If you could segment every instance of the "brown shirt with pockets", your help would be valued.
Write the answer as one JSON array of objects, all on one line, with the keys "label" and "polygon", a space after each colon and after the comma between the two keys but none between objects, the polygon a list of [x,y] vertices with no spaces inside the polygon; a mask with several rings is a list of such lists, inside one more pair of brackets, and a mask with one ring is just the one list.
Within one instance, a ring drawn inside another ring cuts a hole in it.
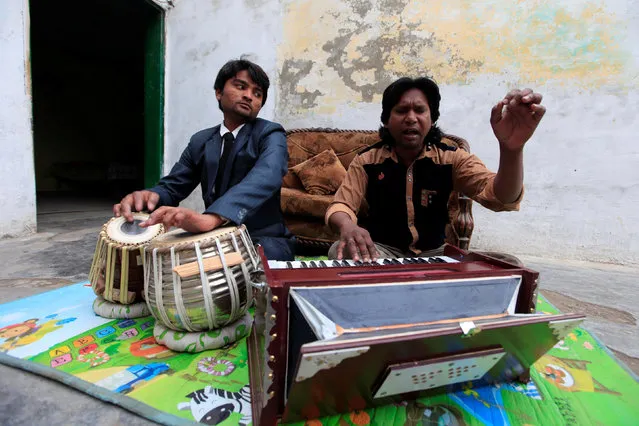
[{"label": "brown shirt with pockets", "polygon": [[443,137],[441,142],[425,146],[418,158],[408,168],[400,162],[393,147],[382,141],[365,149],[351,162],[347,175],[327,211],[325,218],[327,224],[331,215],[337,212],[345,212],[356,223],[359,210],[364,198],[368,204],[368,213],[360,225],[369,231],[373,241],[416,253],[437,248],[444,243],[445,227],[448,222],[448,198],[453,190],[464,194],[489,209],[496,211],[518,210],[523,194],[523,190],[516,201],[506,204],[501,202],[494,193],[493,184],[496,174],[487,169],[478,157],[453,146],[451,141]]}]

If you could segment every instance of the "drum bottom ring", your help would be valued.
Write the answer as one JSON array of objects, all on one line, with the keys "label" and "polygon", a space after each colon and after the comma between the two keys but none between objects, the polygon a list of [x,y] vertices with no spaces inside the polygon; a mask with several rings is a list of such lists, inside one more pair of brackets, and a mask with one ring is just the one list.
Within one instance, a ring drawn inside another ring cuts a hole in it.
[{"label": "drum bottom ring", "polygon": [[188,332],[171,330],[156,320],[153,333],[157,343],[165,346],[172,350],[179,352],[183,352],[196,353],[211,349],[217,349],[235,342],[249,335],[254,317],[248,312],[238,320],[224,327],[218,329],[195,332]]},{"label": "drum bottom ring", "polygon": [[142,317],[151,315],[146,303],[147,302],[142,302],[125,305],[108,301],[99,295],[94,301],[93,305],[93,309],[96,314],[104,318],[117,319],[129,319]]}]

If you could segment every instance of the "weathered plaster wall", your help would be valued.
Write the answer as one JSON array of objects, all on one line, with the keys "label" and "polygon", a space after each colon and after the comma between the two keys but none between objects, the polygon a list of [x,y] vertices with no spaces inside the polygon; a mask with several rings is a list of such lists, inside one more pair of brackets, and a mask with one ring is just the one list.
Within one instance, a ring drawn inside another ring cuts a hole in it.
[{"label": "weathered plaster wall", "polygon": [[0,237],[13,236],[34,232],[36,226],[35,183],[31,126],[31,113],[30,90],[26,76],[28,72],[25,57],[28,30],[28,11],[24,0],[8,0],[3,2],[0,17],[0,77],[0,154],[3,159],[0,163],[0,204],[2,208],[0,215]]},{"label": "weathered plaster wall", "polygon": [[639,48],[634,42],[639,34],[639,5],[631,0],[577,0],[561,3],[548,0],[515,1],[501,0],[478,2],[470,0],[443,1],[397,0],[281,0],[283,36],[276,53],[280,80],[275,117],[288,128],[316,126],[374,129],[379,125],[381,93],[398,76],[428,74],[441,84],[442,98],[440,125],[444,130],[468,138],[472,149],[495,171],[498,164],[498,148],[488,121],[491,106],[513,87],[531,87],[543,93],[548,112],[536,134],[526,148],[526,196],[519,213],[491,213],[475,203],[476,228],[471,246],[476,248],[497,249],[515,253],[625,263],[639,263],[639,145],[635,143],[639,127]]},{"label": "weathered plaster wall", "polygon": [[[204,1],[187,1],[178,1],[167,13],[167,26],[166,91],[164,172],[168,172],[186,146],[192,134],[202,129],[219,124],[222,119],[213,88],[215,78],[222,65],[229,60],[246,56],[262,66],[271,78],[271,86],[266,103],[259,116],[268,119],[273,118],[276,99],[277,61],[275,48],[281,41],[281,11],[278,1],[259,0],[225,1],[220,0]],[[199,187],[182,205],[198,209],[203,207]]]}]

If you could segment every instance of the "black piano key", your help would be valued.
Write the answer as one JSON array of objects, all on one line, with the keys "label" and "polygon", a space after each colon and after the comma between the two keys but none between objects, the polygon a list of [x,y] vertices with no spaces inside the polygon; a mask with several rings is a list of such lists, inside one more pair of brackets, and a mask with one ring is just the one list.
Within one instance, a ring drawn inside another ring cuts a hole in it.
[{"label": "black piano key", "polygon": [[426,259],[420,257],[420,258],[417,259],[419,264],[426,264],[430,262]]},{"label": "black piano key", "polygon": [[337,260],[333,260],[332,264],[334,265],[332,266],[340,267],[341,265],[339,261]]},{"label": "black piano key", "polygon": [[389,259],[384,259],[383,263],[387,265],[393,264],[392,263],[390,259]]},{"label": "black piano key", "polygon": [[437,263],[446,263],[445,260],[442,259],[438,257],[436,257],[434,259],[436,264]]},{"label": "black piano key", "polygon": [[308,268],[308,266],[305,261],[301,261],[301,267],[304,268]]},{"label": "black piano key", "polygon": [[401,261],[397,260],[399,259],[393,258],[395,259],[392,259],[393,264],[401,265],[402,264]]},{"label": "black piano key", "polygon": [[320,260],[319,263],[321,267],[327,267],[327,264],[322,260]]},{"label": "black piano key", "polygon": [[351,266],[348,262],[347,260],[343,260],[342,262],[342,266],[348,267]]},{"label": "black piano key", "polygon": [[359,260],[355,262],[356,266],[362,266],[364,264],[363,261]]},{"label": "black piano key", "polygon": [[318,267],[316,263],[314,261],[310,261],[310,267],[315,268],[317,268]]},{"label": "black piano key", "polygon": [[292,263],[289,261],[287,261],[286,264],[288,269],[292,269],[293,267]]}]

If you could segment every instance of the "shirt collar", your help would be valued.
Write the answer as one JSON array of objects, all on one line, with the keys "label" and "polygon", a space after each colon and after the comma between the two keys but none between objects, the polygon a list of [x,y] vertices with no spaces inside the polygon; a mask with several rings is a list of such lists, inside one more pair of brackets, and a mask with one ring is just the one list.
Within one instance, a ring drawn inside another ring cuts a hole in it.
[{"label": "shirt collar", "polygon": [[[230,132],[223,123],[222,123],[220,127],[220,136],[224,137],[223,136],[227,133]],[[234,138],[237,139],[237,136],[240,131],[244,126],[246,124],[242,124],[236,128],[232,133]]]},{"label": "shirt collar", "polygon": [[[420,160],[426,157],[433,158],[437,156],[436,150],[438,149],[433,146],[431,146],[429,150],[425,145],[416,160]],[[385,145],[385,150],[389,151],[389,157],[397,163],[399,163],[399,159],[395,150],[394,146]]]}]

